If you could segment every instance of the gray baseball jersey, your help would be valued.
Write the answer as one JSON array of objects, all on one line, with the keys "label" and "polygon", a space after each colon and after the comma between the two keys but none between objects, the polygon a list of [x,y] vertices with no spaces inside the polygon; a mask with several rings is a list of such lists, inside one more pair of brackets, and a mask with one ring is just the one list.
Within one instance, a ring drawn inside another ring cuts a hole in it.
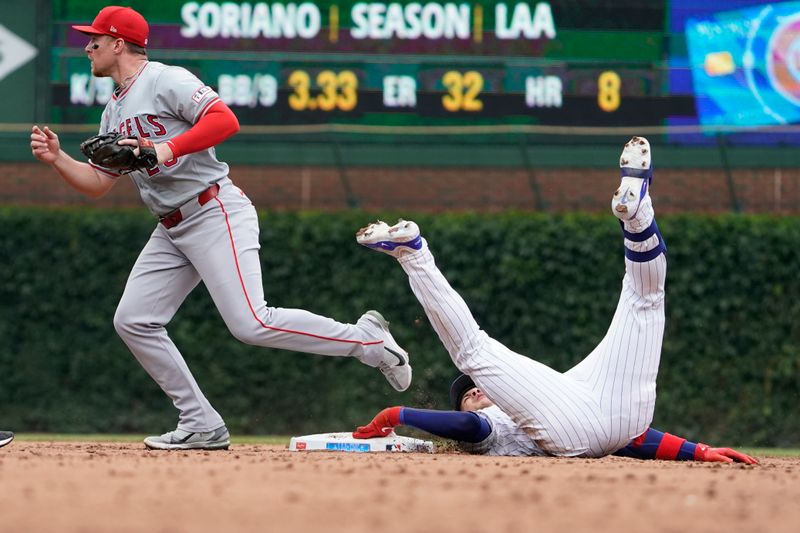
[{"label": "gray baseball jersey", "polygon": [[[114,93],[103,113],[100,126],[100,134],[112,131],[149,139],[155,143],[163,143],[187,131],[215,104],[221,101],[217,93],[186,69],[157,62],[150,61],[144,63],[130,81],[125,89]],[[212,147],[202,151],[181,156],[152,169],[135,171],[130,174],[146,206],[156,215],[163,215],[182,205],[212,184],[228,176],[228,165],[216,159],[216,150]],[[118,177],[120,173],[88,162],[95,168],[112,177]]]},{"label": "gray baseball jersey", "polygon": [[[173,401],[179,412],[178,429],[190,432],[209,432],[224,426],[223,419],[205,397],[165,327],[189,293],[202,281],[231,333],[238,339],[249,344],[324,355],[354,357],[370,367],[381,367],[385,356],[384,343],[387,333],[363,316],[356,324],[346,324],[302,310],[271,307],[266,304],[262,282],[258,218],[255,208],[242,190],[235,186],[227,176],[229,166],[216,160],[214,148],[187,154],[148,170],[131,173],[144,201],[154,214],[163,215],[180,207],[181,216],[176,224],[158,224],[134,265],[114,317],[116,331],[143,367]],[[157,62],[145,62],[128,84],[108,105],[102,117],[101,133],[114,130],[149,138],[156,143],[165,142],[190,129],[219,99],[216,93],[183,68],[167,66]],[[205,195],[210,184],[219,184],[219,189]],[[92,165],[111,177],[120,174]]]},{"label": "gray baseball jersey", "polygon": [[[468,450],[495,455],[540,455],[598,457],[610,454],[623,447],[649,427],[654,413],[656,381],[665,321],[664,310],[666,259],[663,252],[643,263],[625,259],[626,270],[616,311],[606,335],[595,349],[575,367],[562,373],[508,348],[486,334],[478,325],[461,296],[453,289],[437,267],[431,251],[426,245],[397,259],[408,276],[411,288],[458,369],[469,376],[496,407],[478,412],[492,424],[492,434],[482,443],[464,446]],[[636,220],[625,222],[626,231],[639,234],[654,220],[649,195],[643,202]],[[658,234],[639,242],[625,241],[626,248],[639,252],[654,250],[660,243]]]}]

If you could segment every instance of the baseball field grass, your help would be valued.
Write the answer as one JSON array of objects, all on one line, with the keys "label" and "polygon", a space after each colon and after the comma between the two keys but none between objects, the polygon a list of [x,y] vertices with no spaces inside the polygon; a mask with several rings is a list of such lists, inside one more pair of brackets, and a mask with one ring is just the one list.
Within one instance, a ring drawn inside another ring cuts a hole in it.
[{"label": "baseball field grass", "polygon": [[[39,442],[48,441],[71,442],[112,442],[129,443],[142,442],[147,435],[129,434],[59,434],[37,433],[20,433],[15,435],[16,440],[21,441]],[[290,440],[291,436],[237,436],[231,438],[232,444],[266,444],[271,445],[288,444]]]},{"label": "baseball field grass", "polygon": [[794,532],[800,519],[800,449],[744,449],[760,459],[759,465],[634,460],[615,457],[588,459],[470,456],[443,447],[436,454],[398,453],[289,452],[289,436],[235,437],[228,451],[148,451],[141,442],[145,435],[64,435],[23,433],[0,451],[1,531],[88,533],[158,531],[197,533],[208,531],[255,532],[324,531],[328,533],[429,533],[525,533],[529,531],[589,531],[601,533],[640,530],[651,532],[697,531],[752,532]]}]

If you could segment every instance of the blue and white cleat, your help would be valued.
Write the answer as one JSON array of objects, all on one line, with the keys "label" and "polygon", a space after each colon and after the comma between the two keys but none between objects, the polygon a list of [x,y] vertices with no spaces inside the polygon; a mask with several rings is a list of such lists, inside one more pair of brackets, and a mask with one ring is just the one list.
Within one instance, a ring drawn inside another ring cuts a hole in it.
[{"label": "blue and white cleat", "polygon": [[643,200],[647,195],[649,186],[652,180],[653,171],[652,166],[652,155],[648,140],[643,137],[634,136],[624,147],[620,159],[620,165],[622,181],[619,187],[613,195],[611,205],[613,214],[621,220],[630,220],[635,217]]},{"label": "blue and white cleat", "polygon": [[356,234],[357,243],[362,245],[388,254],[396,258],[423,248],[425,240],[421,237],[419,228],[415,222],[400,219],[393,227],[382,221],[377,221],[359,230]]}]

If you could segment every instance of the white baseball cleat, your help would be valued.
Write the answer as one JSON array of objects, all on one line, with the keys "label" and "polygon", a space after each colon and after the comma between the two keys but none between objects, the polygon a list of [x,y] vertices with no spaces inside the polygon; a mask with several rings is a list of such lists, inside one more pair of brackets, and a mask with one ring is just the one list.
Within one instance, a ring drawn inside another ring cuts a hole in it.
[{"label": "white baseball cleat", "polygon": [[383,356],[377,367],[382,372],[393,388],[401,392],[409,388],[412,378],[412,369],[409,363],[408,353],[398,345],[389,331],[389,323],[378,311],[370,310],[362,316],[359,322],[368,324],[370,330],[375,332],[383,341]]},{"label": "white baseball cleat", "polygon": [[424,244],[424,240],[421,236],[419,228],[415,222],[400,219],[393,227],[382,221],[376,221],[359,230],[356,234],[357,243],[362,245],[388,254],[396,258],[409,253],[420,250]]},{"label": "white baseball cleat", "polygon": [[230,436],[227,427],[223,426],[212,431],[206,432],[191,432],[179,429],[164,434],[160,436],[152,436],[144,439],[144,443],[149,449],[168,450],[189,450],[194,449],[213,450],[228,449],[230,442]]},{"label": "white baseball cleat", "polygon": [[619,187],[613,195],[611,204],[613,215],[622,220],[630,220],[634,218],[642,201],[646,197],[653,173],[652,166],[652,155],[647,138],[635,136],[624,146],[620,159],[620,166],[622,179]]}]

